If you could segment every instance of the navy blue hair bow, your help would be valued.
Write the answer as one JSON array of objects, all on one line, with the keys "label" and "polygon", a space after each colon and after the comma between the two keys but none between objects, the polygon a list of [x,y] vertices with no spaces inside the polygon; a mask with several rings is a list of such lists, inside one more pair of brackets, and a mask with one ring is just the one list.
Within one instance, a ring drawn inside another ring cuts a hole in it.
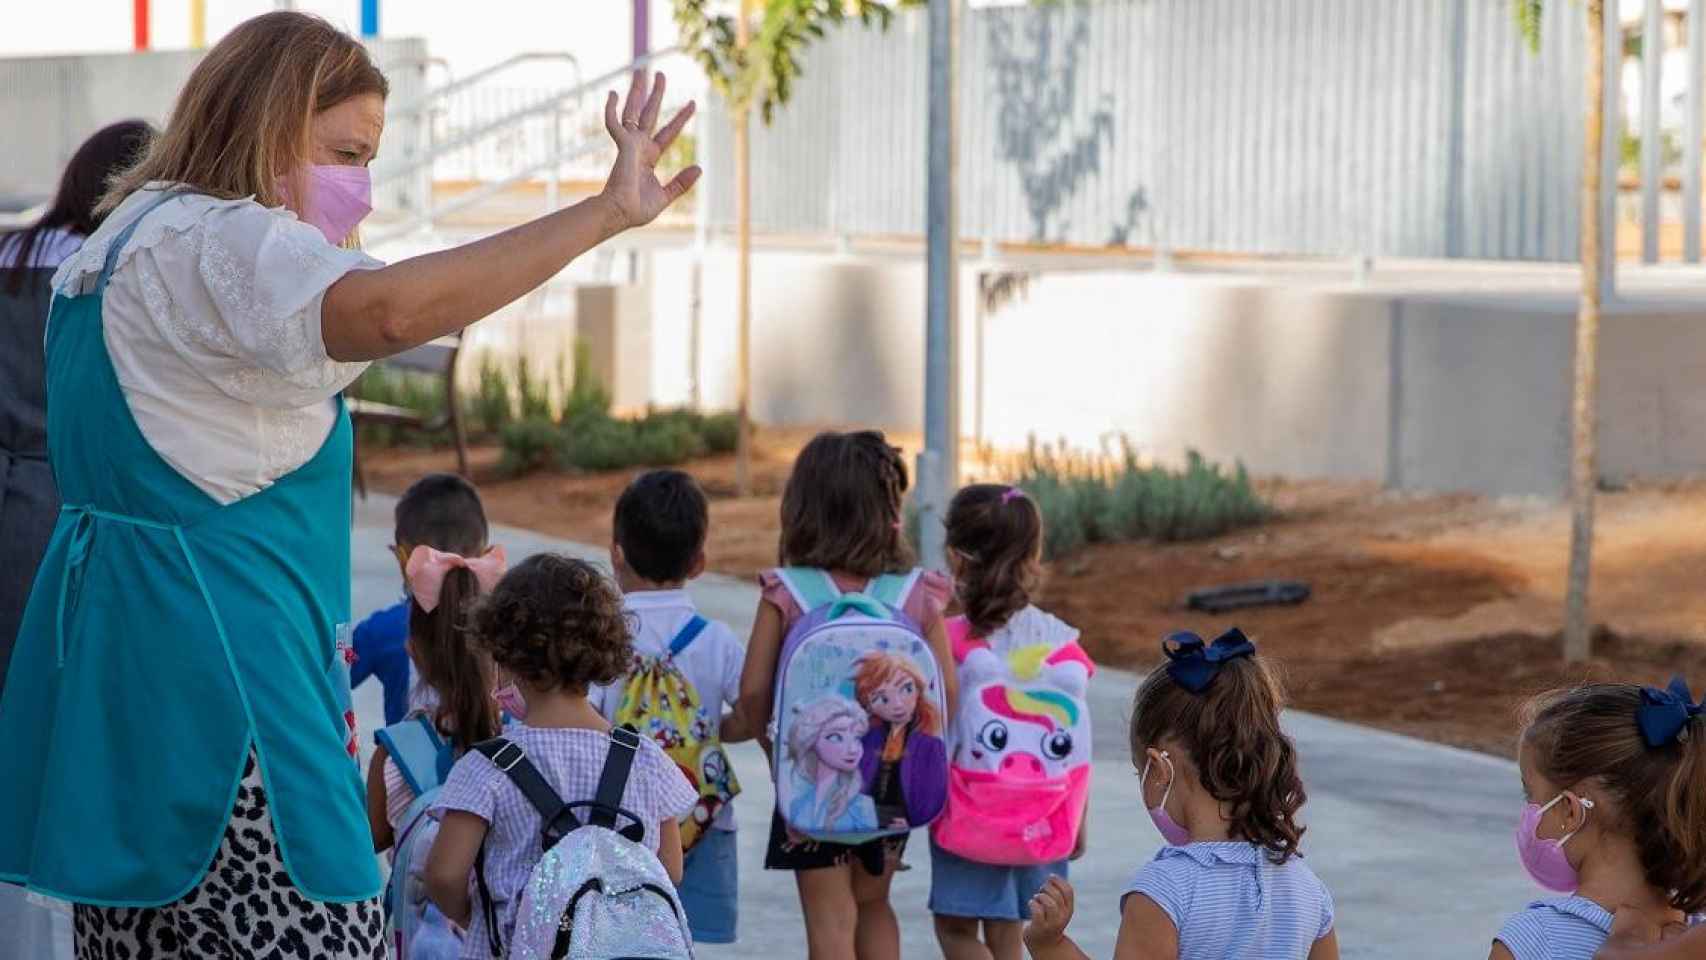
[{"label": "navy blue hair bow", "polygon": [[1252,656],[1257,651],[1254,645],[1238,628],[1234,627],[1207,645],[1197,633],[1177,632],[1168,636],[1163,642],[1162,648],[1169,661],[1166,670],[1176,683],[1193,693],[1200,694],[1209,687],[1225,663],[1236,658]]},{"label": "navy blue hair bow", "polygon": [[1637,711],[1637,720],[1644,739],[1649,747],[1655,748],[1679,741],[1691,720],[1706,712],[1706,699],[1699,703],[1693,702],[1686,680],[1680,675],[1673,678],[1667,688],[1645,687],[1641,692],[1641,704]]}]

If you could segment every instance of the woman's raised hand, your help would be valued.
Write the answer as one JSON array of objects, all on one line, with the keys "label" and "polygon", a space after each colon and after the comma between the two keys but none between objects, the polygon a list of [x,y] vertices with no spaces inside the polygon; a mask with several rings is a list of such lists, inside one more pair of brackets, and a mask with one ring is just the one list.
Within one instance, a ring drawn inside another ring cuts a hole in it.
[{"label": "woman's raised hand", "polygon": [[615,91],[610,92],[605,105],[605,125],[619,152],[602,194],[616,217],[620,230],[642,226],[652,221],[693,186],[702,173],[697,164],[682,170],[667,184],[660,182],[655,169],[662,154],[671,146],[696,109],[693,101],[685,105],[660,130],[657,125],[666,87],[665,76],[636,70],[627,99],[619,105]]}]

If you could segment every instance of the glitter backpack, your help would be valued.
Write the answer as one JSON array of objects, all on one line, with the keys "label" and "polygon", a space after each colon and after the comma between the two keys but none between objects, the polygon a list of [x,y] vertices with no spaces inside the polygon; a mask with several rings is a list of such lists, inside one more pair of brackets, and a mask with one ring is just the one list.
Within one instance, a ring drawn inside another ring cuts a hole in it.
[{"label": "glitter backpack", "polygon": [[642,742],[632,727],[617,727],[611,731],[611,743],[593,801],[564,802],[517,743],[501,737],[478,744],[474,747],[505,773],[541,816],[543,854],[519,895],[515,925],[506,948],[500,933],[496,907],[485,878],[483,847],[475,866],[479,905],[484,910],[491,957],[518,960],[692,960],[692,936],[674,885],[657,856],[643,845],[644,824],[620,806],[630,770]]},{"label": "glitter backpack", "polygon": [[699,793],[699,801],[680,823],[681,840],[684,853],[695,845],[726,805],[741,789],[719,739],[719,704],[703,704],[697,690],[674,661],[710,624],[702,617],[694,614],[675,636],[662,657],[640,657],[625,684],[614,722],[618,725],[630,725],[655,741]]}]

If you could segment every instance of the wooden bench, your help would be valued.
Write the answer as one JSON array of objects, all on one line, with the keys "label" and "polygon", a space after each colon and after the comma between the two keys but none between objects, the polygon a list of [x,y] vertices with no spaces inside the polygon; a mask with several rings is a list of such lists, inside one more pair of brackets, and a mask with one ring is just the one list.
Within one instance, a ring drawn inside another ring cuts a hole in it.
[{"label": "wooden bench", "polygon": [[453,335],[418,346],[375,364],[420,374],[441,377],[444,383],[445,408],[435,412],[422,411],[351,397],[345,399],[356,431],[354,443],[353,478],[356,490],[364,499],[367,493],[360,455],[360,427],[365,424],[383,424],[430,433],[450,430],[455,448],[459,475],[468,476],[467,439],[460,413],[456,369],[461,349],[461,338]]}]

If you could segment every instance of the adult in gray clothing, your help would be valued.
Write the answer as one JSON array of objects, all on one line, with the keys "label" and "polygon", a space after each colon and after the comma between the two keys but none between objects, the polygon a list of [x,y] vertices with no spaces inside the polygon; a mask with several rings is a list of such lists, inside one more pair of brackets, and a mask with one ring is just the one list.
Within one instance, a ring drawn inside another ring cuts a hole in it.
[{"label": "adult in gray clothing", "polygon": [[136,159],[153,131],[143,121],[123,121],[99,130],[79,147],[64,172],[52,205],[38,222],[20,231],[0,235],[0,545],[0,684],[4,677],[36,571],[58,516],[60,502],[47,458],[43,339],[51,299],[50,280],[55,270],[100,223],[94,212],[110,177]]}]

